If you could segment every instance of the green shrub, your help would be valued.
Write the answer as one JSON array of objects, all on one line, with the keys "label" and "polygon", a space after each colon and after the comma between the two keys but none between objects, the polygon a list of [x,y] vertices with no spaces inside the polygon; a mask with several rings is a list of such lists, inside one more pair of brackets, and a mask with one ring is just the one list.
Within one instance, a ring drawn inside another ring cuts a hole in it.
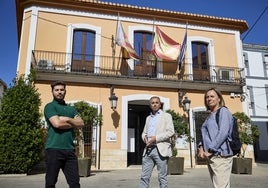
[{"label": "green shrub", "polygon": [[171,142],[172,152],[172,156],[176,156],[177,154],[177,148],[175,146],[176,142],[176,138],[179,137],[186,136],[189,138],[186,140],[190,141],[191,140],[189,126],[187,122],[186,123],[185,118],[178,113],[177,113],[173,110],[167,110],[167,113],[170,113],[172,117],[174,126],[175,133],[176,135],[172,138]]},{"label": "green shrub", "polygon": [[258,127],[255,125],[251,124],[251,119],[243,112],[237,112],[233,114],[236,118],[238,123],[239,128],[239,132],[240,140],[243,144],[252,144],[257,143],[255,142],[259,139],[260,133]]},{"label": "green shrub", "polygon": [[40,160],[44,145],[44,132],[42,128],[41,113],[40,115],[39,109],[41,102],[40,97],[30,77],[24,81],[24,76],[22,76],[13,81],[13,86],[12,86],[6,90],[2,99],[2,102],[0,110],[0,170],[7,174],[8,173],[26,173],[34,167]]},{"label": "green shrub", "polygon": [[74,106],[82,119],[83,119],[85,126],[76,130],[76,139],[79,146],[78,149],[78,156],[79,158],[90,157],[90,158],[93,156],[85,156],[84,146],[85,142],[87,143],[91,143],[92,135],[92,127],[98,125],[96,124],[100,124],[101,126],[102,118],[102,117],[98,115],[98,109],[95,107],[94,107],[83,101],[81,101],[76,103],[75,102]]},{"label": "green shrub", "polygon": [[245,153],[246,151],[247,145],[251,144],[251,145],[257,142],[259,138],[260,134],[260,132],[257,126],[252,124],[251,123],[251,119],[243,112],[237,112],[232,115],[237,119],[240,140],[242,144],[241,150],[242,148],[242,152],[240,155],[241,157],[245,157]]}]

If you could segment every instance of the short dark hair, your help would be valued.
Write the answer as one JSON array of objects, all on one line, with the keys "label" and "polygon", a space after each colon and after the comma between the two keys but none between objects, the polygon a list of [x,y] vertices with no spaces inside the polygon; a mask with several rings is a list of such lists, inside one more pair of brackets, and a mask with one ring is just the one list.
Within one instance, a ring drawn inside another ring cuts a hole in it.
[{"label": "short dark hair", "polygon": [[59,85],[63,85],[65,89],[66,85],[66,83],[60,80],[58,80],[51,83],[51,89],[53,90],[55,86]]}]

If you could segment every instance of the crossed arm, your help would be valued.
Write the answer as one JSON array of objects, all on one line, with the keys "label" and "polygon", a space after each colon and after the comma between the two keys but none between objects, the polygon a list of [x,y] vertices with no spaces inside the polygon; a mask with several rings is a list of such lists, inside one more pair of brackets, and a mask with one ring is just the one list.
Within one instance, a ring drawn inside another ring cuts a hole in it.
[{"label": "crossed arm", "polygon": [[59,129],[63,129],[78,128],[82,128],[84,126],[84,122],[80,116],[76,116],[73,118],[68,117],[64,116],[60,116],[54,115],[56,116],[52,116],[49,120],[50,122],[53,126],[54,127]]}]

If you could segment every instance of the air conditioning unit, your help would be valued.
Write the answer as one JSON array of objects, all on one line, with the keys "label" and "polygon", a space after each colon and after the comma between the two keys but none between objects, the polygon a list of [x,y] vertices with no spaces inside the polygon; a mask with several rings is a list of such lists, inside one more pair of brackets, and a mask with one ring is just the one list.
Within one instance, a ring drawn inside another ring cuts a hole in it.
[{"label": "air conditioning unit", "polygon": [[224,82],[233,82],[235,81],[234,76],[234,70],[232,69],[219,69],[218,71],[218,75],[219,81]]},{"label": "air conditioning unit", "polygon": [[38,59],[37,66],[38,69],[49,70],[53,70],[54,68],[53,61],[51,60],[44,59],[40,59],[39,61]]}]

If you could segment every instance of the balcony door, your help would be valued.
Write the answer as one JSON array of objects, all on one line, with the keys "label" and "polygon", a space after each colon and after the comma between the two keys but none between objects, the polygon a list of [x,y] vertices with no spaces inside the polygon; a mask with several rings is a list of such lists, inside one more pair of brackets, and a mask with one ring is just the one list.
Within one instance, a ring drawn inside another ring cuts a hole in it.
[{"label": "balcony door", "polygon": [[193,74],[193,80],[208,81],[210,80],[209,60],[208,48],[208,44],[201,42],[192,42],[192,50]]},{"label": "balcony door", "polygon": [[135,50],[138,54],[140,58],[140,61],[135,61],[134,64],[134,76],[157,77],[156,76],[156,60],[155,56],[151,53],[153,36],[151,32],[141,31],[135,31],[134,34],[134,48]]},{"label": "balcony door", "polygon": [[95,32],[89,30],[85,30],[77,29],[78,30],[74,30],[73,39],[72,62],[72,66],[71,64],[72,71],[83,72],[88,72],[92,73],[94,72],[94,68],[95,48]]}]

